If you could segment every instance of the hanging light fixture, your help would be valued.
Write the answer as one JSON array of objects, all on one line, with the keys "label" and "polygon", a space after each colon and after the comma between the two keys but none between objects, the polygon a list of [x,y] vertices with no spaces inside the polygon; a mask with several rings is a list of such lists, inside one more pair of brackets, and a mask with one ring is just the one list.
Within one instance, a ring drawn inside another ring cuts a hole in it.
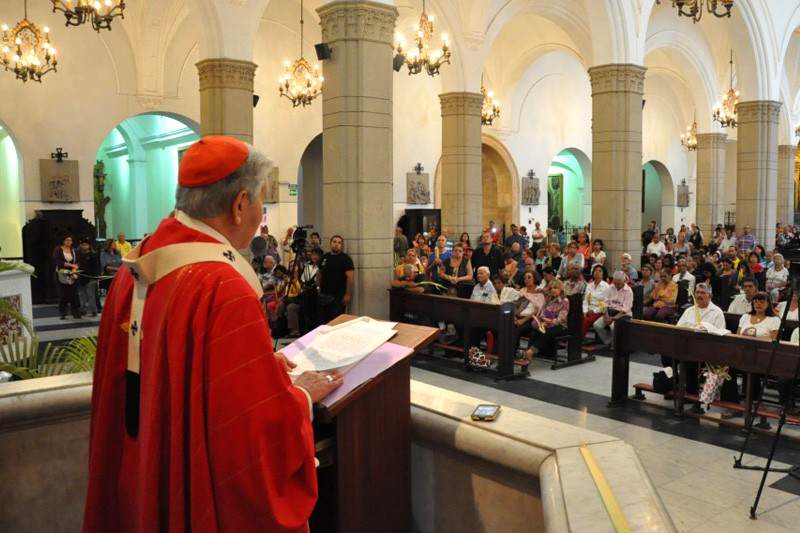
[{"label": "hanging light fixture", "polygon": [[121,0],[103,0],[102,2],[98,0],[51,0],[53,7],[53,13],[60,11],[64,13],[66,20],[66,26],[78,26],[91,21],[93,29],[98,32],[102,29],[111,30],[111,23],[113,19],[117,17],[124,18],[125,1]]},{"label": "hanging light fixture", "polygon": [[279,82],[279,94],[289,99],[294,107],[310,105],[314,99],[322,93],[324,79],[319,70],[319,65],[312,66],[303,56],[304,21],[303,16],[303,0],[300,1],[300,57],[291,64],[288,60],[284,62],[285,71]]},{"label": "hanging light fixture", "polygon": [[5,24],[1,25],[2,37],[0,44],[0,63],[6,71],[13,71],[17,79],[23,82],[30,80],[41,82],[41,78],[49,72],[57,70],[56,50],[51,45],[49,35],[49,28],[45,26],[41,30],[27,18],[27,0],[24,1],[24,17],[12,30]]},{"label": "hanging light fixture", "polygon": [[405,62],[410,76],[420,73],[424,69],[430,77],[438,75],[440,67],[444,64],[450,64],[451,52],[449,46],[449,40],[446,34],[441,34],[442,45],[440,49],[432,50],[431,45],[434,34],[434,16],[427,14],[425,0],[423,0],[423,8],[419,22],[414,28],[415,34],[414,40],[416,45],[406,51],[405,37],[400,33],[396,34],[395,55],[395,70],[399,70]]},{"label": "hanging light fixture", "polygon": [[686,128],[686,133],[681,135],[681,143],[689,152],[697,150],[697,130],[696,113],[693,122],[693,123]]},{"label": "hanging light fixture", "polygon": [[719,104],[716,105],[713,110],[713,120],[719,122],[722,127],[729,127],[736,128],[738,124],[737,108],[739,100],[739,91],[733,88],[733,52],[731,49],[730,58],[730,89]]},{"label": "hanging light fixture", "polygon": [[494,100],[494,92],[489,90],[488,92],[482,81],[481,86],[481,93],[483,96],[483,101],[481,111],[481,124],[489,126],[493,125],[493,121],[500,116],[500,103]]},{"label": "hanging light fixture", "polygon": [[[678,15],[689,17],[696,23],[702,18],[704,2],[708,12],[719,18],[726,17],[731,17],[731,11],[734,6],[734,0],[672,0],[672,7],[678,9]],[[656,0],[657,5],[661,5],[661,0]]]}]

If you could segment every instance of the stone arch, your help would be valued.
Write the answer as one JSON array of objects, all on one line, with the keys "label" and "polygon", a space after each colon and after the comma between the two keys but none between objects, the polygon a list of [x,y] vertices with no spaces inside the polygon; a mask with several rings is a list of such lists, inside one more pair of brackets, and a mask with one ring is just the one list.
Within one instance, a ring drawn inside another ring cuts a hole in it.
[{"label": "stone arch", "polygon": [[322,222],[323,204],[323,133],[318,133],[308,144],[304,150],[298,166],[297,177],[298,196],[297,207],[297,215],[298,225],[313,225],[318,232]]},{"label": "stone arch", "polygon": [[[655,219],[663,232],[670,227],[674,227],[675,221],[675,216],[676,198],[674,182],[670,172],[664,164],[656,160],[650,160],[643,165],[643,185],[642,189],[643,193],[642,219],[643,231],[651,219]],[[654,214],[648,214],[648,191],[646,185],[650,178],[649,172],[653,172],[659,183],[658,195],[652,195],[660,197],[660,209],[657,210],[658,216]]]},{"label": "stone arch", "polygon": [[549,191],[550,183],[550,177],[559,175],[563,178],[561,186],[563,204],[559,206],[548,206],[548,226],[551,221],[551,214],[559,211],[559,225],[569,221],[570,226],[583,226],[591,221],[592,205],[592,167],[590,158],[581,150],[573,146],[559,151],[551,160],[544,186],[545,191]]},{"label": "stone arch", "polygon": [[[144,234],[154,231],[159,221],[173,209],[178,165],[182,151],[199,138],[199,125],[192,119],[175,113],[163,112],[136,114],[114,126],[98,147],[96,159],[105,162],[106,189],[103,193],[111,199],[106,209],[105,221],[107,226],[106,237],[122,231],[131,238],[141,238]],[[99,222],[99,214],[95,213],[96,221]]]},{"label": "stone arch", "polygon": [[12,131],[0,119],[0,188],[3,192],[0,196],[0,248],[1,246],[0,257],[23,257],[22,234],[22,228],[24,224],[24,212],[22,200],[24,196],[23,163],[19,145]]},{"label": "stone arch", "polygon": [[[507,184],[510,185],[510,219],[508,223],[519,224],[520,218],[520,179],[518,170],[515,162],[511,154],[502,142],[495,137],[484,132],[481,137],[482,145],[482,159],[486,159],[488,148],[490,158],[494,159],[493,163],[496,167],[498,163],[502,163],[501,171],[506,170],[508,180]],[[492,151],[499,159],[493,158]]]}]

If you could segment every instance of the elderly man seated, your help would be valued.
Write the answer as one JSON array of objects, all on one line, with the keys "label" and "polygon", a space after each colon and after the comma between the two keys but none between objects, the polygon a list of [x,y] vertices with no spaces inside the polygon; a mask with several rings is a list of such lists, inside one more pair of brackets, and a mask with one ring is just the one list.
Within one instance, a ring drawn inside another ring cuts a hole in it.
[{"label": "elderly man seated", "polygon": [[677,264],[678,272],[672,278],[675,283],[679,283],[683,281],[688,281],[688,289],[689,293],[693,293],[696,280],[695,276],[688,269],[689,262],[687,258],[679,258]]},{"label": "elderly man seated", "polygon": [[612,278],[612,284],[606,289],[605,310],[602,316],[595,321],[592,327],[596,333],[598,338],[603,344],[607,345],[611,342],[614,325],[616,321],[624,317],[628,317],[632,316],[633,291],[627,283],[628,276],[625,272],[617,271]]},{"label": "elderly man seated", "polygon": [[[695,287],[694,294],[695,304],[685,310],[678,321],[677,326],[690,328],[713,333],[719,333],[726,330],[725,318],[722,310],[711,301],[713,294],[711,286],[705,283],[700,283]],[[687,362],[686,389],[690,394],[697,394],[699,389],[698,378],[699,366],[697,362]],[[673,361],[669,358],[661,357],[665,367],[671,365]],[[699,406],[693,406],[693,412],[703,412]],[[735,387],[735,374],[732,380]]]},{"label": "elderly man seated", "polygon": [[496,304],[500,303],[499,297],[495,288],[491,282],[490,277],[491,270],[486,266],[482,266],[477,269],[477,282],[474,287],[471,296],[471,300],[485,303]]}]

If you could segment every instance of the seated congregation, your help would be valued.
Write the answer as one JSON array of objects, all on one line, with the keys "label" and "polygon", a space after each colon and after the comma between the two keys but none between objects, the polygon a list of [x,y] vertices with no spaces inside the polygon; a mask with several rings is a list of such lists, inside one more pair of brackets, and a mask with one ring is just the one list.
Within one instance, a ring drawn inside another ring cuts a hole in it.
[{"label": "seated congregation", "polygon": [[[615,271],[609,272],[602,239],[591,239],[589,226],[568,236],[549,228],[543,233],[538,223],[531,236],[524,227],[511,226],[511,235],[503,241],[492,224],[483,231],[474,249],[466,232],[454,243],[447,232],[434,229],[408,240],[397,227],[394,252],[398,261],[391,284],[392,292],[434,295],[426,309],[399,302],[402,319],[437,324],[442,331],[438,346],[463,358],[468,369],[492,367],[504,357],[499,346],[511,346],[518,375],[528,375],[530,362],[536,358],[554,361],[553,369],[595,359],[591,354],[610,355],[614,348],[614,329],[618,321],[634,318],[708,333],[746,336],[770,341],[779,335],[780,318],[786,310],[787,326],[782,340],[798,343],[798,295],[789,296],[790,266],[786,256],[800,260],[800,228],[779,224],[776,250],[766,250],[754,238],[747,226],[736,236],[732,228],[717,227],[708,239],[695,224],[662,234],[653,222],[642,235],[641,267],[635,267],[630,253],[620,256]],[[513,327],[503,327],[503,318],[472,322],[443,314],[442,296],[498,306],[513,316]],[[732,367],[724,369],[730,377],[716,394],[723,402],[740,404],[747,376]],[[698,395],[701,379],[709,370],[696,363],[686,366],[686,393]],[[791,402],[792,380],[776,384],[782,403]],[[662,355],[662,364],[675,376],[679,370],[677,362]],[[725,409],[721,417],[725,419],[741,415],[741,410]]]}]

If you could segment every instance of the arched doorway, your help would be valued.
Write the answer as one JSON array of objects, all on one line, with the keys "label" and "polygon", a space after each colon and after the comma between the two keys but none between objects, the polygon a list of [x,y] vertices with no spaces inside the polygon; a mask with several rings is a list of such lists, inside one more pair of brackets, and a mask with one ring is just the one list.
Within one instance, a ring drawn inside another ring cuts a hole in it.
[{"label": "arched doorway", "polygon": [[672,177],[665,165],[658,161],[652,160],[643,165],[642,178],[642,232],[646,229],[649,223],[654,220],[663,234],[667,228],[674,227],[676,201]]},{"label": "arched doorway", "polygon": [[510,224],[520,224],[519,206],[519,179],[516,167],[510,154],[500,141],[488,135],[482,135],[482,145],[481,149],[482,157],[482,224],[487,225],[490,220],[494,221],[498,227],[506,226],[506,231],[510,234]]},{"label": "arched doorway", "polygon": [[0,257],[22,257],[23,253],[22,240],[22,229],[24,217],[22,200],[21,159],[11,131],[0,122],[0,249]]},{"label": "arched doorway", "polygon": [[297,212],[298,225],[313,225],[318,232],[322,222],[323,196],[322,192],[323,188],[323,134],[319,133],[308,145],[302,155],[298,169],[297,180],[298,191]]},{"label": "arched doorway", "polygon": [[563,226],[569,232],[576,227],[582,227],[591,221],[592,205],[592,186],[591,161],[584,152],[576,148],[567,148],[557,154],[548,170],[547,188],[548,212],[548,226],[555,228]]},{"label": "arched doorway", "polygon": [[[178,166],[183,151],[199,138],[199,125],[190,119],[179,115],[164,113],[147,113],[126,119],[112,129],[98,149],[96,160],[104,165],[105,181],[104,195],[110,199],[104,211],[96,204],[96,220],[99,237],[109,237],[121,232],[125,233],[127,237],[137,239],[154,230],[160,221],[174,209]],[[101,230],[105,226],[105,236]]]}]

